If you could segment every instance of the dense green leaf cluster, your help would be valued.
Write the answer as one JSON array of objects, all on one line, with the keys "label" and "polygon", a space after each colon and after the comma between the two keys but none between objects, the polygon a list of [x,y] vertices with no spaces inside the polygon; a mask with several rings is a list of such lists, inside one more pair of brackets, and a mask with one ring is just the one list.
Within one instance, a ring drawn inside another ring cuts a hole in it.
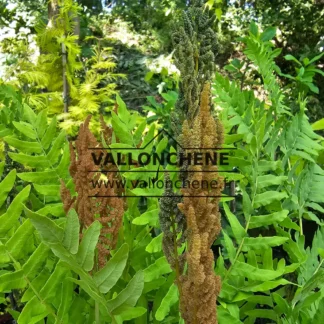
[{"label": "dense green leaf cluster", "polygon": [[[260,34],[256,26],[252,24],[249,35],[243,39],[246,45],[245,52],[248,58],[257,68],[263,80],[266,97],[264,101],[256,97],[252,91],[242,90],[238,82],[231,82],[218,73],[214,84],[215,102],[221,108],[220,117],[227,130],[224,143],[238,148],[230,159],[231,166],[238,168],[240,175],[237,191],[238,196],[236,216],[225,203],[224,210],[229,226],[223,230],[224,251],[217,261],[216,272],[222,275],[221,306],[221,316],[232,317],[234,322],[254,323],[257,318],[269,319],[278,323],[306,323],[310,321],[316,321],[321,312],[322,295],[321,290],[323,279],[322,258],[318,243],[322,233],[323,220],[321,218],[323,200],[322,189],[324,170],[315,162],[323,148],[320,143],[323,139],[314,133],[305,114],[305,102],[300,97],[289,103],[277,81],[276,66],[273,61],[280,51],[272,49],[270,31]],[[304,228],[307,220],[314,221],[319,227],[313,241],[314,249],[305,248],[305,236],[309,235]],[[297,103],[300,111],[292,114],[291,109]],[[310,300],[314,303],[311,307]]]}]

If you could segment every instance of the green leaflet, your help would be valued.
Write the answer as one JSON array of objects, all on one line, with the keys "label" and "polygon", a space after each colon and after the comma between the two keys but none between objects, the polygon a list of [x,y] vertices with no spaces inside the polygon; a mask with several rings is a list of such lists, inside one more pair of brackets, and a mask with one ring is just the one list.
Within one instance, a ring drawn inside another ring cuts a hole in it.
[{"label": "green leaflet", "polygon": [[61,131],[52,144],[50,149],[47,155],[47,159],[50,161],[51,165],[55,165],[58,161],[61,154],[61,149],[66,141],[66,135],[64,131]]},{"label": "green leaflet", "polygon": [[19,323],[24,324],[30,324],[39,323],[39,321],[43,320],[49,313],[49,311],[45,305],[40,303],[37,297],[35,295],[25,306],[18,319]]},{"label": "green leaflet", "polygon": [[47,109],[43,109],[37,116],[35,122],[35,126],[37,130],[40,137],[41,138],[43,137],[47,128],[47,115],[48,111]]},{"label": "green leaflet", "polygon": [[167,137],[163,137],[163,139],[159,141],[156,148],[156,152],[159,154],[161,154],[166,148],[168,144],[168,139]]},{"label": "green leaflet", "polygon": [[6,273],[2,275],[0,275],[0,292],[8,292],[12,290],[13,289],[21,289],[25,288],[27,284],[23,276],[24,275],[22,270],[17,270],[19,271]]},{"label": "green leaflet", "polygon": [[228,205],[225,203],[223,203],[225,213],[230,224],[235,238],[238,243],[240,243],[243,238],[244,238],[246,234],[245,230],[236,217],[229,209]]},{"label": "green leaflet", "polygon": [[142,143],[141,148],[143,148],[143,151],[149,153],[151,152],[153,145],[154,144],[152,140],[153,140],[155,131],[155,124],[153,123],[150,127],[148,132],[145,136]]},{"label": "green leaflet", "polygon": [[251,229],[278,223],[282,222],[287,216],[288,216],[289,212],[288,210],[281,210],[281,211],[273,213],[268,215],[252,216],[250,220],[249,227]]},{"label": "green leaflet", "polygon": [[2,177],[5,165],[5,161],[1,161],[3,162],[0,162],[0,176]]},{"label": "green leaflet", "polygon": [[38,154],[42,153],[42,149],[41,145],[37,142],[33,142],[23,141],[11,136],[9,138],[9,136],[4,138],[4,141],[10,145],[11,146],[25,153],[38,153]]},{"label": "green leaflet", "polygon": [[288,238],[277,236],[271,236],[269,237],[265,237],[249,238],[245,238],[244,241],[242,248],[243,251],[247,251],[251,249],[256,250],[268,249],[270,247],[278,246],[283,244],[289,240]]},{"label": "green leaflet", "polygon": [[238,319],[231,315],[224,307],[221,306],[217,308],[218,321],[220,324],[224,323],[238,324],[242,324],[242,322]]},{"label": "green leaflet", "polygon": [[31,219],[32,223],[41,236],[43,241],[47,243],[60,243],[63,241],[64,231],[50,219],[44,216],[38,214],[32,211],[25,207],[25,212],[27,217]]},{"label": "green leaflet", "polygon": [[319,271],[310,278],[299,292],[297,293],[292,302],[294,306],[297,302],[304,300],[308,296],[310,292],[317,288],[321,288],[324,284],[324,269],[320,269]]},{"label": "green leaflet", "polygon": [[257,194],[254,200],[254,204],[253,205],[254,208],[259,208],[259,207],[268,205],[272,203],[272,202],[279,201],[287,197],[288,197],[287,193],[283,192],[272,191],[268,191],[260,194]]},{"label": "green leaflet", "polygon": [[66,267],[65,267],[64,263],[59,261],[56,265],[54,270],[49,277],[44,285],[40,290],[39,295],[45,300],[50,300],[56,298],[56,293],[57,289],[61,284],[64,279],[68,276],[70,272],[68,268]]},{"label": "green leaflet", "polygon": [[[46,281],[51,274],[51,273],[48,269],[44,268],[38,273],[38,274],[31,282],[33,286],[34,289],[38,292],[39,292],[46,282]],[[24,293],[21,300],[22,300],[22,302],[26,303],[30,300],[35,296],[34,291],[33,291],[30,286]]]},{"label": "green leaflet", "polygon": [[175,284],[171,285],[167,293],[163,299],[160,305],[155,314],[155,318],[159,321],[163,321],[165,318],[169,313],[171,308],[174,304],[178,302],[178,290],[177,286]]},{"label": "green leaflet", "polygon": [[42,185],[34,184],[34,187],[39,194],[46,196],[59,196],[60,192],[60,185]]},{"label": "green leaflet", "polygon": [[261,37],[260,35],[262,41],[268,41],[272,39],[276,34],[276,27],[270,27],[266,29],[261,35]]},{"label": "green leaflet", "polygon": [[129,118],[130,120],[131,115],[127,109],[125,103],[117,93],[116,97],[116,99],[118,106],[118,115],[122,121],[126,124],[128,124]]},{"label": "green leaflet", "polygon": [[76,255],[78,261],[84,269],[84,270],[89,271],[93,269],[94,263],[95,248],[97,244],[99,237],[100,233],[101,225],[98,221],[94,221],[91,225],[85,232],[83,236],[83,238],[80,244],[78,252]]},{"label": "green leaflet", "polygon": [[281,161],[272,161],[261,160],[258,164],[258,168],[259,172],[262,172],[275,171],[280,168],[281,163],[279,162]]},{"label": "green leaflet", "polygon": [[55,170],[59,176],[63,179],[69,179],[70,176],[69,173],[70,157],[70,155],[69,146],[67,142],[63,148],[63,154],[60,162],[56,168],[55,169]]},{"label": "green leaflet", "polygon": [[47,204],[45,207],[38,210],[37,211],[38,214],[46,216],[47,215],[52,215],[57,217],[61,217],[65,215],[64,209],[62,203],[56,203],[52,204]]},{"label": "green leaflet", "polygon": [[41,143],[45,150],[47,150],[53,141],[56,132],[56,128],[57,122],[56,117],[54,117],[51,121],[44,135],[41,140]]},{"label": "green leaflet", "polygon": [[24,120],[25,120],[32,124],[35,124],[36,120],[36,115],[34,111],[27,105],[24,105],[24,109],[23,114]]},{"label": "green leaflet", "polygon": [[258,295],[251,295],[247,298],[247,302],[248,301],[251,303],[262,305],[267,305],[271,307],[273,307],[273,301],[271,297],[270,296]]},{"label": "green leaflet", "polygon": [[12,261],[10,257],[7,252],[6,246],[1,243],[0,246],[0,264],[6,264],[11,262]]},{"label": "green leaflet", "polygon": [[71,306],[73,298],[73,283],[65,279],[61,284],[61,298],[59,307],[57,312],[57,316],[56,323],[58,324],[63,322],[69,322],[69,310]]},{"label": "green leaflet", "polygon": [[253,213],[253,209],[251,199],[244,188],[242,188],[243,203],[242,210],[243,208],[243,213],[246,220],[248,220]]},{"label": "green leaflet", "polygon": [[29,278],[32,278],[39,274],[39,270],[41,269],[47,258],[49,254],[50,248],[43,243],[41,243],[23,266],[23,270],[25,275]]},{"label": "green leaflet", "polygon": [[65,228],[64,235],[63,244],[65,248],[73,254],[77,254],[79,247],[79,239],[80,225],[78,216],[75,210],[71,209],[68,214]]},{"label": "green leaflet", "polygon": [[218,275],[222,278],[225,276],[226,269],[225,268],[224,259],[221,253],[220,255],[217,259],[216,262],[215,273]]},{"label": "green leaflet", "polygon": [[277,316],[274,310],[258,309],[254,309],[256,310],[250,310],[245,312],[245,314],[251,317],[256,318],[263,318],[270,319],[274,321],[278,320],[277,319]]},{"label": "green leaflet", "polygon": [[11,171],[10,172],[3,180],[0,184],[0,207],[2,206],[6,199],[8,194],[11,190],[14,184],[16,177],[16,171],[15,169]]},{"label": "green leaflet", "polygon": [[234,246],[233,242],[230,238],[226,233],[227,232],[223,231],[222,232],[224,236],[225,246],[230,260],[232,264],[233,263],[235,258],[236,252],[236,250]]},{"label": "green leaflet", "polygon": [[156,253],[161,251],[162,249],[162,247],[163,233],[160,234],[152,239],[150,243],[146,246],[145,250],[150,253]]},{"label": "green leaflet", "polygon": [[171,272],[172,270],[168,262],[167,261],[165,256],[164,256],[160,258],[156,260],[156,261],[143,271],[144,275],[144,280],[145,282],[149,282],[160,277],[161,275],[166,274]]},{"label": "green leaflet", "polygon": [[21,179],[25,181],[34,183],[35,184],[42,184],[57,181],[58,179],[57,174],[55,171],[51,170],[50,171],[36,172],[26,172],[17,174],[17,176]]},{"label": "green leaflet", "polygon": [[282,285],[294,284],[285,279],[278,279],[276,280],[268,281],[258,284],[256,284],[248,285],[242,288],[243,291],[250,292],[263,292],[268,291]]},{"label": "green leaflet", "polygon": [[320,324],[324,316],[324,298],[322,298],[319,303],[319,305],[317,309],[315,315],[314,313],[313,321],[311,321],[315,324]]},{"label": "green leaflet", "polygon": [[108,308],[110,312],[112,312],[122,305],[124,306],[128,306],[133,307],[136,303],[141,294],[144,287],[144,275],[142,271],[140,271],[136,273],[136,274],[131,280],[128,284],[125,289],[124,289],[113,299],[108,301],[107,304],[107,308]]},{"label": "green leaflet", "polygon": [[[273,270],[273,252],[272,248],[266,248],[263,253],[263,257],[262,260],[263,264],[263,268],[266,269]],[[251,249],[250,251],[252,251]]]},{"label": "green leaflet", "polygon": [[11,203],[5,214],[1,215],[0,218],[0,233],[6,234],[13,226],[16,226],[16,222],[17,222],[23,209],[23,204],[27,199],[29,195],[30,190],[30,186],[26,186],[22,191],[20,191]]},{"label": "green leaflet", "polygon": [[133,144],[138,145],[142,137],[144,131],[146,127],[146,120],[144,120],[137,128],[134,133],[134,139],[135,143]]},{"label": "green leaflet", "polygon": [[322,213],[324,213],[324,208],[322,207],[318,204],[313,202],[310,202],[306,204],[308,208],[309,207],[310,207]]},{"label": "green leaflet", "polygon": [[34,168],[45,168],[50,166],[49,163],[49,162],[45,156],[33,156],[21,153],[15,153],[9,152],[8,154],[12,160],[13,160],[21,164]]},{"label": "green leaflet", "polygon": [[136,218],[133,219],[132,223],[136,225],[148,225],[156,227],[159,222],[158,213],[159,215],[159,209],[153,209],[155,210],[148,211],[144,213],[140,216]]},{"label": "green leaflet", "polygon": [[258,186],[259,189],[265,188],[269,186],[276,186],[280,185],[289,178],[286,176],[282,176],[270,175],[271,174],[267,175],[258,176],[257,180]]},{"label": "green leaflet", "polygon": [[[77,295],[74,299],[72,303],[70,308],[69,319],[71,323],[82,323],[82,322],[84,319],[84,313],[89,313],[89,309],[90,309],[89,305],[84,298],[81,297]],[[80,312],[80,309],[84,310],[82,311],[84,312]]]},{"label": "green leaflet", "polygon": [[232,301],[234,298],[238,293],[238,289],[235,287],[231,285],[230,285],[226,280],[222,282],[222,288],[219,297],[223,299],[223,300],[227,300]]},{"label": "green leaflet", "polygon": [[27,244],[34,232],[34,228],[29,219],[27,219],[17,230],[10,238],[7,242],[6,245],[6,249],[15,260],[18,260],[24,256],[24,246]]},{"label": "green leaflet", "polygon": [[127,244],[123,244],[113,256],[102,269],[95,273],[94,278],[93,276],[94,281],[99,289],[101,293],[106,293],[116,284],[118,280],[121,276],[125,268],[128,256],[129,249]]},{"label": "green leaflet", "polygon": [[128,321],[139,317],[146,313],[147,313],[147,309],[143,307],[136,307],[123,306],[119,307],[113,312],[115,321],[119,324],[120,323],[121,324],[125,322],[123,321]]},{"label": "green leaflet", "polygon": [[289,317],[291,313],[291,309],[287,301],[278,294],[277,293],[273,293],[272,296],[274,301],[277,305],[280,310],[280,315],[283,314],[284,314],[288,317]]},{"label": "green leaflet", "polygon": [[249,279],[261,281],[266,281],[275,279],[279,277],[283,274],[283,271],[274,270],[270,270],[260,269],[250,265],[249,264],[238,261],[236,261],[234,268],[233,266],[232,274],[235,275],[243,276]]},{"label": "green leaflet", "polygon": [[126,126],[114,112],[112,112],[112,125],[117,137],[124,143],[126,144],[133,145],[133,139],[127,127]]},{"label": "green leaflet", "polygon": [[14,121],[13,124],[17,130],[21,132],[23,134],[31,139],[35,139],[37,138],[37,134],[31,125],[27,123],[23,122],[19,122],[19,123]]}]

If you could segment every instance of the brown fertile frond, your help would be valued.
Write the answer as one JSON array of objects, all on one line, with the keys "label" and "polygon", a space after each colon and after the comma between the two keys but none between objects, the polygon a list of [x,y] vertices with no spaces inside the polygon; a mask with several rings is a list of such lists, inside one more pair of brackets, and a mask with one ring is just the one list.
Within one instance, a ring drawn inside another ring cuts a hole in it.
[{"label": "brown fertile frond", "polygon": [[112,127],[110,127],[106,124],[102,115],[100,115],[100,123],[102,130],[103,137],[106,143],[111,143],[113,131]]},{"label": "brown fertile frond", "polygon": [[[98,156],[104,153],[104,149],[100,150],[89,150],[89,148],[100,147],[100,145],[89,129],[89,125],[91,116],[88,116],[84,123],[80,127],[79,133],[75,145],[75,149],[70,142],[70,173],[73,179],[77,196],[72,198],[70,192],[63,183],[61,187],[61,196],[64,203],[64,208],[66,213],[71,208],[75,208],[79,217],[82,229],[87,228],[97,219],[102,225],[101,233],[99,239],[98,246],[98,262],[100,268],[104,266],[110,253],[110,251],[116,247],[118,237],[118,233],[121,226],[124,212],[124,201],[118,195],[114,188],[107,188],[103,185],[98,187],[94,185],[103,179],[103,174],[99,171],[104,168],[102,164],[96,165],[91,154]],[[109,172],[108,180],[112,181],[116,176],[113,172]],[[111,168],[115,166],[107,166]]]},{"label": "brown fertile frond", "polygon": [[63,204],[64,212],[67,214],[70,209],[73,208],[76,198],[77,197],[74,197],[72,198],[70,191],[66,186],[62,179],[60,180],[61,182],[60,194]]},{"label": "brown fertile frond", "polygon": [[[185,215],[187,222],[187,236],[188,246],[186,257],[188,268],[187,273],[181,276],[181,284],[182,294],[180,302],[181,312],[186,324],[213,324],[217,323],[216,305],[216,299],[220,291],[221,282],[219,277],[215,275],[213,267],[214,261],[213,253],[210,247],[219,234],[221,229],[220,214],[218,205],[221,193],[224,187],[223,179],[217,174],[217,166],[209,165],[189,166],[188,169],[190,181],[199,180],[197,181],[207,180],[209,184],[213,180],[217,180],[217,186],[206,188],[193,189],[192,187],[184,188],[181,191],[184,197],[183,202],[178,204],[180,211]],[[219,122],[215,121],[211,114],[209,101],[210,91],[210,86],[207,82],[204,87],[201,96],[199,113],[194,120],[191,130],[185,121],[182,134],[184,142],[190,143],[190,147],[195,147],[195,153],[201,148],[212,148],[222,146],[223,131],[222,126]],[[200,196],[195,199],[191,196]],[[210,196],[216,197],[218,198],[210,198]]]}]

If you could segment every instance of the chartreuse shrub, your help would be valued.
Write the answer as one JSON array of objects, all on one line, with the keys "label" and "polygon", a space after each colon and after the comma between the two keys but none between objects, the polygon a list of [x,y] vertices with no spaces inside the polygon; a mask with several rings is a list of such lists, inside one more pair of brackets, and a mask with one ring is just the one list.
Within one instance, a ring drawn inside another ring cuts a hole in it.
[{"label": "chartreuse shrub", "polygon": [[93,122],[95,131],[99,129],[99,111],[112,108],[113,102],[112,96],[117,94],[115,80],[125,75],[112,72],[116,65],[113,59],[111,47],[106,44],[106,40],[90,35],[81,39],[78,23],[81,18],[81,7],[73,0],[50,0],[48,5],[52,8],[52,12],[45,21],[43,17],[38,17],[35,24],[36,40],[40,53],[33,62],[30,58],[16,56],[13,66],[6,70],[5,79],[20,90],[29,105],[38,110],[47,109],[50,116],[56,115],[61,120],[60,127],[64,129],[70,134],[76,134],[80,125],[90,113],[94,115]]},{"label": "chartreuse shrub", "polygon": [[[235,175],[235,180],[239,180],[237,187],[236,211],[234,215],[227,204],[223,203],[224,213],[229,224],[223,228],[223,243],[215,270],[222,277],[222,287],[219,298],[220,305],[218,309],[220,322],[243,323],[252,323],[261,318],[269,322],[284,323],[320,323],[323,315],[323,284],[324,280],[323,257],[323,208],[324,170],[315,162],[323,148],[319,143],[322,139],[313,131],[306,114],[306,102],[297,97],[292,100],[286,97],[276,75],[277,67],[274,60],[280,53],[280,49],[274,49],[271,39],[274,35],[273,30],[269,29],[261,33],[253,23],[248,36],[243,39],[245,46],[244,54],[261,78],[266,97],[264,101],[256,97],[253,91],[242,89],[240,84],[218,74],[213,85],[216,104],[220,110],[219,115],[225,127],[225,144],[238,148],[230,159],[231,165],[239,170],[239,175]],[[316,223],[318,229],[313,237],[304,230],[306,220]],[[312,247],[306,247],[305,238],[312,240]],[[291,108],[298,106],[298,111],[293,113]]]}]

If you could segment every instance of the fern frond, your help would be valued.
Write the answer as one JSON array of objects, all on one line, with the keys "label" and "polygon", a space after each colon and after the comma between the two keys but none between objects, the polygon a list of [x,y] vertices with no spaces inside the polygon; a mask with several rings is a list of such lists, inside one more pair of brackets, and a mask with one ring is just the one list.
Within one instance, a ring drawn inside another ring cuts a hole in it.
[{"label": "fern frond", "polygon": [[274,105],[276,113],[282,113],[290,111],[283,103],[284,99],[284,95],[277,80],[276,74],[277,66],[274,61],[274,58],[280,54],[281,50],[279,49],[272,51],[273,44],[269,41],[262,42],[259,37],[250,32],[250,35],[244,39],[246,46],[244,52],[248,58],[252,61],[261,75],[263,80],[265,90],[268,91],[273,107]]},{"label": "fern frond", "polygon": [[26,103],[30,106],[35,108],[37,110],[41,110],[47,108],[52,104],[55,102],[57,104],[59,103],[61,106],[63,103],[62,94],[58,92],[47,92],[45,93],[38,93],[34,94],[30,93],[25,96]]},{"label": "fern frond", "polygon": [[[33,184],[33,193],[43,201],[57,204],[61,201],[59,192],[60,184],[60,179],[68,180],[69,176],[67,170],[69,159],[67,158],[69,154],[66,141],[66,137],[64,132],[57,133],[57,125],[56,118],[53,118],[49,124],[47,120],[47,110],[42,110],[37,116],[30,107],[25,104],[24,108],[25,116],[25,121],[14,122],[15,134],[4,138],[8,145],[16,149],[16,152],[9,152],[8,154],[12,160],[29,168],[34,168],[34,172],[27,172],[19,173],[18,177],[27,182]],[[63,206],[61,205],[60,213],[55,216],[61,216],[63,213]]]},{"label": "fern frond", "polygon": [[102,69],[111,71],[116,67],[116,63],[111,61],[102,61],[97,63],[92,66],[93,69]]},{"label": "fern frond", "polygon": [[89,95],[92,95],[95,91],[100,81],[100,80],[96,79],[98,80],[93,80],[91,83],[90,80],[88,80],[80,86],[80,91],[79,89],[80,95],[81,97]]},{"label": "fern frond", "polygon": [[50,78],[50,77],[47,73],[37,70],[33,70],[35,71],[26,71],[19,74],[17,78],[21,80],[21,82],[42,87],[44,88],[48,86]]},{"label": "fern frond", "polygon": [[96,95],[88,95],[87,97],[83,97],[81,98],[79,103],[82,110],[91,114],[97,113],[100,106]]}]

